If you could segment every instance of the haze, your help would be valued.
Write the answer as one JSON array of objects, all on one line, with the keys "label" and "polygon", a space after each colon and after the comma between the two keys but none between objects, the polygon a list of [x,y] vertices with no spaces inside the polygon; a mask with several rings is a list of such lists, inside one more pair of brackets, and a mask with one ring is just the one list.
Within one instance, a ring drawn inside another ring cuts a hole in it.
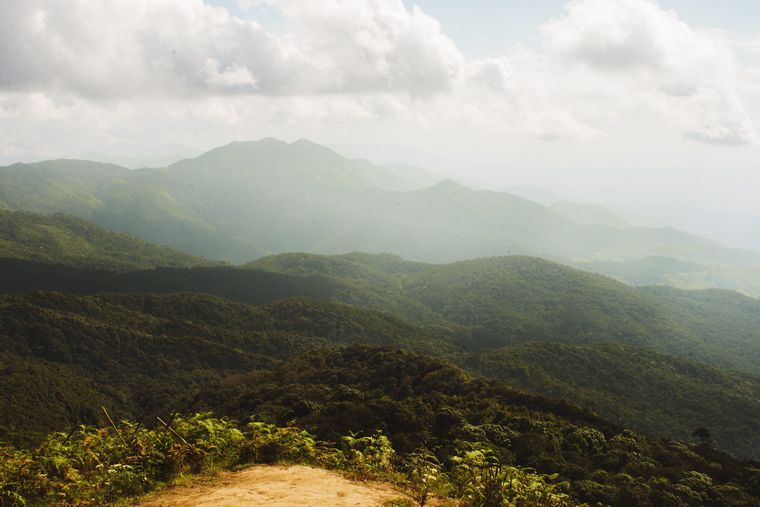
[{"label": "haze", "polygon": [[760,250],[758,119],[760,115],[760,9],[755,1],[678,1],[622,0],[440,2],[275,0],[112,0],[96,2],[18,1],[4,1],[0,39],[0,164],[64,157],[112,161],[131,167],[160,166],[232,141],[273,136],[288,141],[306,137],[348,155],[380,163],[401,162],[419,165],[472,186],[516,191],[532,184],[552,192],[559,198],[601,204],[639,225],[671,225],[733,245]]}]

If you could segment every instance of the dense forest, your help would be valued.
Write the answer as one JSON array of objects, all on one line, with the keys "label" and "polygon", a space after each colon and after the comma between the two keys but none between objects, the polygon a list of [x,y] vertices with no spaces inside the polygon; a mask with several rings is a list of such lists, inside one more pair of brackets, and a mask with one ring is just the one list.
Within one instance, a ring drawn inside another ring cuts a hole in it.
[{"label": "dense forest", "polygon": [[20,211],[12,212],[0,209],[0,258],[13,258],[68,265],[77,267],[98,268],[122,271],[126,270],[147,269],[163,266],[176,267],[221,264],[178,252],[166,247],[158,246],[130,236],[109,231],[72,215],[58,213],[48,216],[44,216]]},{"label": "dense forest", "polygon": [[[93,422],[92,407],[106,402],[130,418],[152,415],[168,406],[180,410],[194,409],[193,400],[207,382],[273,364],[296,354],[326,346],[356,343],[399,348],[445,359],[473,373],[499,379],[535,393],[571,400],[623,425],[666,437],[688,439],[696,426],[710,427],[715,445],[743,456],[757,456],[759,445],[757,423],[760,418],[760,378],[726,372],[686,359],[679,359],[619,343],[563,344],[554,342],[528,343],[483,351],[467,349],[472,337],[445,329],[421,327],[378,312],[304,298],[288,298],[257,307],[199,294],[77,296],[59,293],[34,293],[0,297],[0,342],[3,352],[3,426],[4,437],[25,443],[50,430],[63,428],[78,421]],[[59,407],[54,412],[39,408],[51,406]],[[49,378],[52,384],[39,380]]]},{"label": "dense forest", "polygon": [[[31,498],[54,494],[56,482],[66,486],[64,496],[133,494],[150,488],[153,481],[185,467],[200,469],[207,461],[252,462],[292,461],[318,451],[315,442],[298,430],[283,433],[267,423],[300,427],[337,448],[330,452],[329,465],[346,467],[370,478],[379,466],[388,471],[396,467],[411,474],[421,461],[449,479],[447,491],[455,496],[462,464],[500,474],[503,467],[536,475],[575,502],[535,501],[525,505],[571,505],[575,504],[629,506],[760,506],[760,468],[717,451],[705,440],[689,444],[655,439],[620,427],[568,403],[526,394],[495,380],[477,379],[448,364],[421,355],[385,348],[352,346],[319,349],[249,373],[234,375],[209,383],[193,403],[243,420],[261,421],[236,429],[232,423],[195,416],[187,420],[161,413],[176,426],[175,434],[184,439],[171,446],[175,437],[158,427],[153,433],[134,423],[123,423],[121,430],[131,438],[121,446],[110,428],[96,432],[84,428],[49,436],[30,455],[7,446],[0,449],[6,459],[0,470],[6,494],[21,492]],[[136,451],[128,470],[113,469],[112,480],[88,493],[100,480],[97,468],[78,458],[89,449],[112,461]],[[44,483],[12,482],[33,473],[30,462],[44,470],[45,463],[58,463]],[[465,476],[478,481],[470,469]],[[485,505],[465,500],[464,505]],[[520,485],[523,477],[512,477]]]},{"label": "dense forest", "polygon": [[261,259],[242,268],[225,267],[167,268],[120,273],[99,270],[70,268],[13,259],[0,259],[1,291],[54,290],[86,294],[105,292],[144,292],[159,293],[185,291],[207,293],[246,303],[263,304],[287,297],[306,296],[381,311],[418,324],[459,331],[471,336],[469,347],[483,349],[529,341],[558,341],[575,344],[614,340],[696,360],[724,369],[760,374],[760,301],[728,290],[688,291],[665,288],[631,287],[604,277],[532,257],[499,257],[442,265],[414,263],[389,255],[350,254],[341,256],[317,256],[309,254],[285,254]]},{"label": "dense forest", "polygon": [[[631,287],[602,276],[532,257],[497,257],[440,265],[411,262],[394,255],[357,253],[335,256],[288,254],[265,257],[241,267],[221,266],[101,229],[73,217],[4,213],[4,253],[0,263],[0,436],[9,467],[0,470],[0,482],[24,471],[17,464],[35,462],[62,448],[57,435],[74,435],[71,452],[81,452],[90,427],[108,425],[100,406],[150,433],[156,420],[207,411],[240,421],[219,423],[244,430],[247,418],[280,426],[296,425],[324,442],[342,442],[346,435],[387,435],[396,456],[393,468],[403,478],[422,454],[454,483],[461,457],[477,455],[514,473],[531,474],[554,493],[587,505],[758,505],[760,464],[741,460],[760,456],[760,379],[758,375],[760,302],[729,290],[689,291],[663,287]],[[61,486],[50,483],[24,495],[39,499]],[[154,487],[153,479],[119,492],[139,493]],[[0,488],[2,495],[22,491],[7,481]],[[77,483],[78,496],[93,487]],[[146,432],[151,446],[161,438]]]}]

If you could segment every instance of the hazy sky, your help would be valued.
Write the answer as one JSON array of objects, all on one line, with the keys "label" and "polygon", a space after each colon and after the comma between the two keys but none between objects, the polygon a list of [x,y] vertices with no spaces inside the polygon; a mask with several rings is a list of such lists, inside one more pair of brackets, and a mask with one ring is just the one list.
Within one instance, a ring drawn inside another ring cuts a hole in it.
[{"label": "hazy sky", "polygon": [[491,187],[535,183],[575,199],[593,201],[687,228],[712,227],[718,234],[743,220],[751,224],[760,213],[760,3],[756,0],[483,0],[479,1],[315,0],[0,0],[0,164],[57,157],[95,157],[146,163],[192,153],[232,141],[272,136],[290,140],[307,137],[344,153],[381,162],[402,161],[424,165],[443,174]]}]

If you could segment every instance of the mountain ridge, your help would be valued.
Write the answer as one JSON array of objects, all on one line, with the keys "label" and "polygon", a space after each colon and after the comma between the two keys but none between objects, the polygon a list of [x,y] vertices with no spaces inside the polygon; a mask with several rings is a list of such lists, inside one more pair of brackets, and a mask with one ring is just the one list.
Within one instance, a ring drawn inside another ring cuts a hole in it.
[{"label": "mountain ridge", "polygon": [[113,165],[63,160],[0,167],[0,207],[45,213],[64,211],[120,232],[124,232],[198,256],[241,263],[270,254],[293,251],[333,254],[361,250],[377,253],[391,251],[411,260],[442,263],[487,256],[521,254],[538,256],[575,265],[582,262],[599,263],[594,268],[635,284],[634,278],[603,262],[630,262],[654,256],[666,256],[705,267],[699,277],[670,276],[666,271],[657,281],[685,288],[712,286],[738,289],[751,294],[760,294],[760,254],[723,247],[716,243],[670,228],[616,228],[605,225],[577,223],[536,202],[506,193],[473,190],[445,179],[423,189],[409,187],[399,192],[399,175],[362,159],[349,159],[328,148],[304,139],[289,143],[271,138],[258,141],[234,142],[164,168],[130,170]]}]

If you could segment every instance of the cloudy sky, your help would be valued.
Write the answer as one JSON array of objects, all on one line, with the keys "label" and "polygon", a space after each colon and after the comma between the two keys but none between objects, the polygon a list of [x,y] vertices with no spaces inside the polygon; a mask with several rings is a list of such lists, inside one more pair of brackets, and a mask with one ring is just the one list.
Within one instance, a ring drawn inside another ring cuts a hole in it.
[{"label": "cloudy sky", "polygon": [[305,136],[351,156],[414,163],[477,185],[496,187],[536,184],[573,199],[603,203],[646,223],[667,222],[739,244],[760,243],[760,228],[748,235],[746,226],[760,222],[760,5],[756,0],[473,0],[97,0],[0,0],[0,164],[57,157],[86,157],[115,160],[134,165],[160,163],[229,142],[272,136],[291,141]]}]

